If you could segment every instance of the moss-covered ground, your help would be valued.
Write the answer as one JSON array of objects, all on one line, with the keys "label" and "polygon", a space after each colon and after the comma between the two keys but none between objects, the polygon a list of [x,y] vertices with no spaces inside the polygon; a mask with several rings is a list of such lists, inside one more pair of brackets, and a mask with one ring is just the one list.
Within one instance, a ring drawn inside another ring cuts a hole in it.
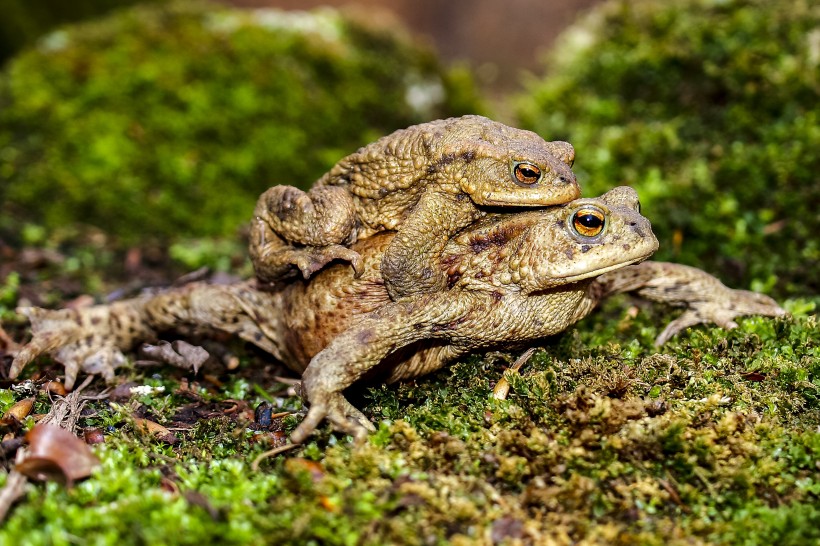
[{"label": "moss-covered ground", "polygon": [[[279,444],[300,419],[301,401],[276,378],[287,373],[263,354],[242,345],[229,346],[242,362],[235,371],[212,365],[196,376],[171,368],[126,370],[117,381],[165,387],[162,393],[127,398],[117,395],[88,403],[78,424],[102,430],[106,441],[94,448],[103,463],[93,476],[69,489],[55,483],[31,485],[0,530],[0,544],[700,544],[807,544],[820,539],[820,338],[817,334],[816,299],[785,302],[793,316],[783,319],[747,318],[733,331],[701,327],[688,331],[657,351],[651,342],[675,311],[642,306],[620,298],[571,331],[544,342],[519,375],[508,375],[512,388],[507,401],[494,401],[490,392],[516,354],[480,354],[417,381],[390,386],[375,386],[352,393],[352,398],[380,428],[359,448],[325,429],[308,444],[252,467],[255,457]],[[136,428],[133,418],[145,418],[165,426],[174,437],[158,437]],[[0,389],[0,413],[32,391]],[[6,305],[22,291],[11,275],[0,293],[0,305]],[[32,374],[35,387],[60,372],[47,362]],[[268,422],[254,409],[263,402],[289,415]],[[49,396],[39,391],[34,414],[49,410]],[[103,389],[99,379],[89,390]]]}]

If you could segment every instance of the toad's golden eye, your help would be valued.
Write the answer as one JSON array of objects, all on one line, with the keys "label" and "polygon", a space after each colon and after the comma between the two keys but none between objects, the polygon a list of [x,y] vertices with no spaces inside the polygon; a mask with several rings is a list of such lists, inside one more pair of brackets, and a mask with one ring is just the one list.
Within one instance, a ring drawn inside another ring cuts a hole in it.
[{"label": "toad's golden eye", "polygon": [[530,185],[538,182],[541,176],[541,169],[531,163],[522,163],[515,164],[514,173],[516,180],[520,183]]},{"label": "toad's golden eye", "polygon": [[605,215],[601,210],[594,208],[585,208],[577,211],[572,218],[573,229],[580,235],[584,237],[596,237],[602,232],[605,225]]}]

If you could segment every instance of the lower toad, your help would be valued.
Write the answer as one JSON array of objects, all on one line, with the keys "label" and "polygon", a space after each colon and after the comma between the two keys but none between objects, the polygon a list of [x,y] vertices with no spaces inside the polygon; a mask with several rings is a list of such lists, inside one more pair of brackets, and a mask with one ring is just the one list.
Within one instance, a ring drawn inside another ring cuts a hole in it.
[{"label": "lower toad", "polygon": [[38,355],[48,353],[66,366],[66,385],[71,387],[80,371],[112,378],[115,368],[126,360],[122,352],[138,342],[155,338],[158,332],[175,329],[213,329],[233,333],[272,354],[302,376],[302,394],[310,406],[306,417],[292,435],[293,442],[303,442],[325,418],[335,429],[362,439],[374,426],[345,399],[343,391],[360,380],[390,382],[426,374],[467,353],[494,347],[520,347],[561,331],[587,315],[602,299],[619,292],[633,292],[647,299],[685,306],[683,315],[666,327],[657,340],[660,344],[682,329],[705,321],[732,328],[736,316],[751,314],[778,316],[785,313],[771,298],[755,293],[729,289],[712,276],[690,267],[666,263],[642,262],[658,248],[648,220],[641,215],[635,190],[621,187],[595,199],[579,199],[563,207],[489,216],[449,239],[437,267],[447,287],[434,292],[391,299],[381,275],[382,258],[396,234],[383,233],[358,241],[352,248],[362,256],[362,275],[357,278],[348,266],[334,265],[308,281],[298,280],[271,291],[258,289],[254,280],[227,286],[195,283],[156,294],[95,307],[52,311],[30,308],[20,310],[31,319],[33,338],[16,356],[9,376],[14,377]]}]

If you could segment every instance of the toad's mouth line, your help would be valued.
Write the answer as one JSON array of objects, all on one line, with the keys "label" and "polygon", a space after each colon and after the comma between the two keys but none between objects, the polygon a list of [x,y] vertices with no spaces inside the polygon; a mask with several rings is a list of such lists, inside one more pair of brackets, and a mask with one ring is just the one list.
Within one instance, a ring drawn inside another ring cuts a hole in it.
[{"label": "toad's mouth line", "polygon": [[561,277],[561,280],[571,283],[586,279],[592,277],[596,277],[609,272],[631,265],[642,262],[651,256],[652,254],[629,261],[616,264],[606,267],[593,270],[593,271],[576,275]]}]

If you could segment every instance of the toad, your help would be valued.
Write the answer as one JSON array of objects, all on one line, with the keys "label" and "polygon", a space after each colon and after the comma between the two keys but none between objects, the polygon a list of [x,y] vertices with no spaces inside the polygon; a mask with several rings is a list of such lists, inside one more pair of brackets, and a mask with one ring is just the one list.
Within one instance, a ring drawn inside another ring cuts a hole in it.
[{"label": "toad", "polygon": [[381,273],[392,299],[441,289],[446,281],[437,265],[448,238],[483,215],[485,207],[539,207],[567,203],[581,194],[571,168],[575,151],[568,142],[549,142],[532,132],[513,128],[480,116],[471,115],[416,125],[390,134],[342,159],[307,192],[291,186],[273,186],[258,199],[251,228],[250,254],[258,279],[272,283],[294,274],[296,265],[306,279],[333,260],[349,261],[358,275],[364,266],[360,254],[348,245],[381,231],[397,230],[382,258]]},{"label": "toad", "polygon": [[33,339],[16,354],[9,376],[14,377],[38,355],[47,353],[66,366],[66,385],[72,385],[79,371],[113,377],[115,367],[126,361],[122,351],[167,329],[213,329],[232,333],[264,349],[302,375],[302,393],[309,405],[308,414],[292,435],[293,442],[303,442],[325,418],[335,429],[363,439],[374,425],[344,398],[343,390],[360,381],[393,382],[429,373],[458,357],[482,349],[524,346],[563,330],[589,313],[601,300],[615,293],[629,291],[652,300],[684,306],[687,310],[658,336],[659,344],[685,327],[710,320],[724,327],[734,327],[734,318],[744,314],[781,315],[785,312],[768,296],[727,288],[708,273],[678,264],[642,262],[658,248],[648,220],[640,215],[637,196],[631,188],[617,188],[597,199],[579,199],[566,206],[508,214],[491,214],[447,241],[437,268],[446,283],[442,290],[391,300],[381,274],[382,259],[397,235],[387,231],[359,241],[352,248],[362,256],[361,275],[357,278],[347,265],[336,264],[307,281],[299,279],[271,290],[259,290],[255,280],[231,285],[194,283],[156,294],[94,307],[51,311],[33,308],[19,310],[31,319]]}]

